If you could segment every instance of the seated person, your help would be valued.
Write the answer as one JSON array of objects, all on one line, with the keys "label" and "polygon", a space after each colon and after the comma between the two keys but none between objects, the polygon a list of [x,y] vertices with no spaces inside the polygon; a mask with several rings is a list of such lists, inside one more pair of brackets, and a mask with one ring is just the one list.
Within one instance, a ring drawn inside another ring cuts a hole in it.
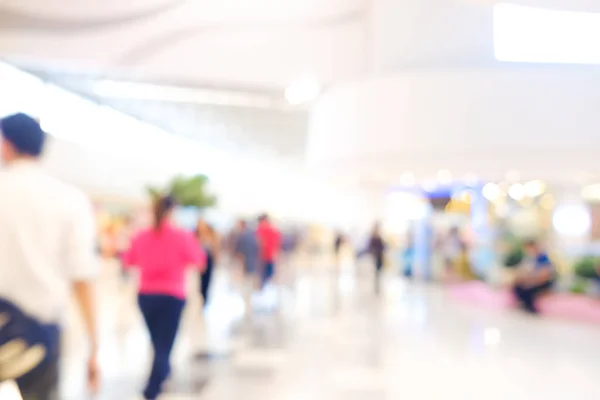
[{"label": "seated person", "polygon": [[548,255],[542,250],[540,245],[535,240],[530,240],[525,243],[525,249],[527,257],[522,268],[517,274],[513,288],[513,292],[525,310],[533,313],[537,313],[536,301],[539,296],[550,289],[553,285],[555,276],[554,268],[549,259]]}]

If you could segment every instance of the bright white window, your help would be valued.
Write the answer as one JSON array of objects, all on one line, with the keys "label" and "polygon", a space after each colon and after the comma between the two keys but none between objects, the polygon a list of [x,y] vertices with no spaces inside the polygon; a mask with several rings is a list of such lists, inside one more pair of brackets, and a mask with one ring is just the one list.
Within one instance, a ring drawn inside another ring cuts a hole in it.
[{"label": "bright white window", "polygon": [[600,64],[600,13],[590,13],[563,11],[528,7],[509,4],[497,4],[494,10],[494,49],[496,58],[501,61],[516,62],[547,63]]}]

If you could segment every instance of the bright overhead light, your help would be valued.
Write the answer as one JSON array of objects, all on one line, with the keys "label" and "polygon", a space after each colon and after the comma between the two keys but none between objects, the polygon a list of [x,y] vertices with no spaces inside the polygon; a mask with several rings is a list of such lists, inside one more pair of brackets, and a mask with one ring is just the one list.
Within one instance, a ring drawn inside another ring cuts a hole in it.
[{"label": "bright overhead light", "polygon": [[128,99],[160,101],[178,103],[186,103],[239,106],[262,108],[272,108],[276,105],[272,98],[267,95],[236,91],[216,89],[182,87],[142,83],[124,81],[102,80],[91,84],[92,91],[97,95],[102,97]]},{"label": "bright overhead light", "polygon": [[567,11],[533,7],[505,3],[501,3],[494,6],[493,27],[494,54],[498,60],[510,62],[554,63],[582,64],[600,64],[600,50],[595,39],[600,36],[600,14],[592,12]]},{"label": "bright overhead light", "polygon": [[511,186],[508,191],[509,196],[515,200],[519,201],[523,199],[526,195],[525,188],[522,184],[518,183],[516,183]]},{"label": "bright overhead light", "polygon": [[546,186],[542,181],[538,180],[534,180],[534,181],[527,182],[524,186],[526,195],[530,197],[535,197],[539,196],[545,192]]},{"label": "bright overhead light", "polygon": [[594,184],[586,186],[582,189],[581,193],[582,197],[586,200],[596,201],[600,200],[600,184]]},{"label": "bright overhead light", "polygon": [[488,183],[483,187],[482,192],[484,197],[489,201],[493,202],[497,200],[500,196],[501,194],[501,191],[497,184],[492,183]]},{"label": "bright overhead light", "polygon": [[591,225],[591,218],[590,211],[587,206],[578,204],[568,204],[557,207],[552,217],[552,223],[556,231],[560,234],[570,236],[578,236],[587,234],[589,232]]},{"label": "bright overhead light", "polygon": [[321,87],[318,81],[312,77],[304,77],[289,85],[285,92],[285,97],[290,105],[300,105],[314,101],[319,95],[321,91]]}]

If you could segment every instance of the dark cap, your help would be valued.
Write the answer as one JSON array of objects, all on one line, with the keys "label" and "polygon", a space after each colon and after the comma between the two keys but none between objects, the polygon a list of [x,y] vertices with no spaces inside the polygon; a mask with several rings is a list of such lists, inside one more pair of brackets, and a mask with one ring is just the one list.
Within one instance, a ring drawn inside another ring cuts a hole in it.
[{"label": "dark cap", "polygon": [[0,120],[0,129],[3,138],[14,146],[15,150],[22,154],[28,155],[36,157],[41,155],[44,147],[46,134],[42,129],[38,121],[27,115],[22,113],[18,113],[6,117]]}]

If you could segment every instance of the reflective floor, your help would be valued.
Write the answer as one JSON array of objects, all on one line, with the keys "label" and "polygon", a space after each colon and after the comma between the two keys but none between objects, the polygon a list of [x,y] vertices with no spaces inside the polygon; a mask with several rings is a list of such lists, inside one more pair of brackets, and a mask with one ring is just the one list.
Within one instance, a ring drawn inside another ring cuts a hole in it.
[{"label": "reflective floor", "polygon": [[[282,277],[281,286],[253,299],[254,313],[252,319],[244,319],[244,304],[237,278],[223,268],[217,276],[210,305],[203,316],[196,288],[198,277],[190,276],[190,298],[173,359],[174,376],[167,386],[163,400],[211,399],[280,400],[431,399],[558,399],[597,400],[600,396],[600,327],[533,318],[519,313],[500,313],[454,302],[441,286],[405,282],[390,272],[386,277],[381,296],[374,296],[372,276],[368,267],[348,264],[338,273],[327,267],[298,268]],[[123,281],[115,265],[106,264],[100,289],[102,340],[101,358],[105,386],[98,400],[134,400],[144,383],[151,355],[147,336],[136,307],[133,280]],[[85,350],[77,320],[73,319],[67,338],[64,393],[67,400],[82,400]]]}]

